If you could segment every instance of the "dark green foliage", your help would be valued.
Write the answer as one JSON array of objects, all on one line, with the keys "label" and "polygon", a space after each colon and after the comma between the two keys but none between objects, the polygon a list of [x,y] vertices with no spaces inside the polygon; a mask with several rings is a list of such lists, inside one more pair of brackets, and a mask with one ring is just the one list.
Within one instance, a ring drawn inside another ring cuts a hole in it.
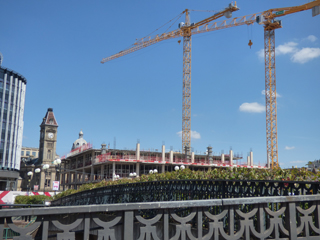
[{"label": "dark green foliage", "polygon": [[124,178],[114,181],[106,181],[104,180],[98,183],[90,183],[82,185],[78,190],[70,189],[59,194],[58,194],[53,198],[57,199],[75,193],[82,191],[89,190],[100,187],[123,184],[131,183],[144,182],[156,181],[169,180],[193,180],[199,179],[236,180],[271,180],[294,181],[320,181],[320,173],[315,174],[309,171],[305,168],[296,169],[298,168],[284,170],[279,168],[278,169],[236,168],[215,168],[211,170],[207,171],[193,171],[187,168],[186,169],[177,171],[144,175],[133,179],[128,178]]},{"label": "dark green foliage", "polygon": [[36,195],[34,196],[17,196],[14,203],[17,204],[43,204],[45,200],[47,200],[51,201],[52,199],[53,198],[45,195]]}]

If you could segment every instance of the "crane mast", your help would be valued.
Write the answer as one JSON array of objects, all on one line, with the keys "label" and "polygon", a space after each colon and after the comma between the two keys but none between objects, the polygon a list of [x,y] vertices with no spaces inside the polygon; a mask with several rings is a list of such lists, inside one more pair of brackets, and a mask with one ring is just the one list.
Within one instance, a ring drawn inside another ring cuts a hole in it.
[{"label": "crane mast", "polygon": [[265,88],[266,110],[266,122],[267,156],[268,164],[269,166],[271,161],[271,168],[279,167],[278,158],[277,128],[277,113],[276,90],[276,77],[275,54],[275,32],[273,28],[269,29],[266,25],[264,32],[264,38],[265,72]]},{"label": "crane mast", "polygon": [[[191,44],[191,32],[190,28],[184,28],[183,31],[183,98],[182,103],[183,101],[182,108],[182,150],[184,150],[186,155],[189,156],[191,147],[191,49],[192,51]],[[185,13],[186,14],[185,21],[186,26],[190,25],[189,11],[186,8]]]}]

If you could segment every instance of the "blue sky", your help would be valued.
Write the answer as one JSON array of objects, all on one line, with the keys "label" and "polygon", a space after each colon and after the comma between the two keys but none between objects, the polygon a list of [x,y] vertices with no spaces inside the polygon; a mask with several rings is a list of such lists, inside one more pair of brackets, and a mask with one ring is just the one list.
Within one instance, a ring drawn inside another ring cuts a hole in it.
[{"label": "blue sky", "polygon": [[[86,140],[98,149],[103,142],[113,147],[115,137],[117,148],[134,149],[138,139],[142,149],[160,149],[163,141],[169,151],[171,146],[174,150],[181,150],[181,139],[179,135],[182,125],[182,44],[178,44],[178,39],[167,40],[118,59],[102,64],[101,60],[130,46],[137,39],[148,35],[178,15],[186,8],[194,10],[222,10],[230,1],[189,0],[159,1],[136,0],[104,1],[63,0],[49,1],[22,0],[10,1],[0,0],[1,9],[0,50],[4,57],[2,66],[15,70],[28,79],[25,105],[23,146],[39,147],[40,125],[48,107],[52,107],[59,125],[58,132],[57,153],[61,156],[69,152],[81,129]],[[264,45],[263,27],[255,24],[195,35],[192,39],[192,118],[191,127],[194,134],[191,145],[197,153],[205,151],[207,146],[212,145],[214,153],[228,152],[230,148],[246,157],[248,152],[253,149],[255,164],[266,164],[266,132],[264,84],[264,62],[260,55]],[[312,17],[310,10],[282,17],[283,28],[276,30],[276,71],[278,99],[278,139],[279,161],[282,167],[303,166],[308,162],[320,158],[320,132],[319,128],[320,80],[319,74],[320,60],[320,16]],[[241,0],[236,2],[240,10],[233,13],[234,17],[260,12],[272,8],[300,5],[309,1],[303,0],[271,0],[267,1]],[[195,22],[210,16],[213,12],[191,11],[191,21]],[[161,33],[169,27],[170,23],[156,33]],[[181,19],[172,26],[171,30],[176,29]],[[252,49],[247,46],[250,39],[253,43]]]}]

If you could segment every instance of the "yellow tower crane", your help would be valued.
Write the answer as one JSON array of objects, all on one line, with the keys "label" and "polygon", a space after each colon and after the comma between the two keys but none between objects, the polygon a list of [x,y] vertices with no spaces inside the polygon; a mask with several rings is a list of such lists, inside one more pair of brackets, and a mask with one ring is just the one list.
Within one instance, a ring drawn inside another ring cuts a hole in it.
[{"label": "yellow tower crane", "polygon": [[[142,38],[135,43],[133,47],[131,47],[109,57],[102,59],[101,64],[106,62],[120,57],[141,49],[159,42],[168,39],[183,37],[183,92],[182,115],[182,148],[188,156],[190,155],[191,143],[191,36],[198,33],[210,31],[207,27],[209,23],[223,16],[229,18],[232,16],[232,12],[239,10],[235,4],[231,4],[226,8],[210,17],[196,23],[190,23],[189,12],[190,11],[187,9],[181,13],[185,15],[185,23],[179,23],[179,29],[154,36],[153,37],[149,36]],[[202,27],[205,26],[205,29]]]},{"label": "yellow tower crane", "polygon": [[279,168],[278,155],[277,130],[277,115],[276,92],[276,76],[275,53],[275,29],[282,28],[280,20],[276,20],[275,18],[302,11],[306,10],[313,9],[313,16],[319,14],[319,10],[320,0],[316,0],[311,2],[298,6],[282,8],[270,9],[261,13],[261,15],[257,16],[257,22],[264,25],[264,46],[265,68],[265,87],[266,109],[266,127],[267,157],[267,161],[268,167],[275,168]]},{"label": "yellow tower crane", "polygon": [[[275,45],[274,30],[281,27],[281,21],[275,20],[275,17],[279,17],[313,8],[313,16],[318,15],[320,11],[319,7],[320,0],[316,0],[306,4],[294,7],[272,9],[262,12],[216,22],[212,21],[223,16],[230,17],[232,12],[238,10],[237,6],[230,4],[229,7],[218,13],[197,23],[190,24],[188,8],[182,13],[186,13],[186,22],[184,26],[180,25],[179,29],[154,36],[148,36],[140,39],[131,47],[109,57],[102,59],[101,64],[123,56],[154,44],[161,41],[174,38],[183,37],[184,42],[183,53],[183,97],[182,132],[182,146],[188,155],[190,150],[191,134],[191,35],[214,31],[237,26],[254,24],[256,21],[260,24],[265,24],[265,42],[264,46],[265,50],[265,84],[266,106],[266,121],[267,143],[267,153],[268,167],[274,168],[279,166],[278,160],[277,131],[276,89],[275,66]],[[249,44],[250,48],[252,44],[250,40]]]}]

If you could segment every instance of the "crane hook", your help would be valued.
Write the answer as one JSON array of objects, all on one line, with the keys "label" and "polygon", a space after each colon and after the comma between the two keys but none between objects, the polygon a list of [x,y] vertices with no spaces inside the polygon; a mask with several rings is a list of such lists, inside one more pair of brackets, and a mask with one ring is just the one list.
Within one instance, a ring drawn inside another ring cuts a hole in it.
[{"label": "crane hook", "polygon": [[251,47],[253,44],[251,40],[250,39],[248,44],[250,47],[251,50]]}]

